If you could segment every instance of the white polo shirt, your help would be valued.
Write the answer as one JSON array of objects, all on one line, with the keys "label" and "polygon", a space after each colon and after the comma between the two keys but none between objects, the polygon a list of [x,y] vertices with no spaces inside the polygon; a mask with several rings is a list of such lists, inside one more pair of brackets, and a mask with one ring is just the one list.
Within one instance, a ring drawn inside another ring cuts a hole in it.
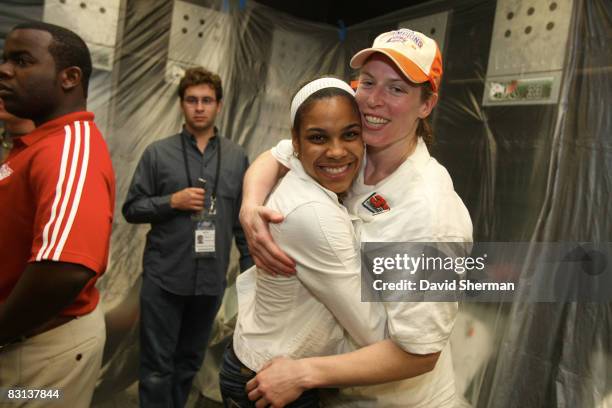
[{"label": "white polo shirt", "polygon": [[[363,221],[360,228],[360,242],[472,242],[472,224],[468,211],[454,190],[451,178],[445,168],[431,157],[423,140],[419,138],[415,151],[393,174],[373,186],[364,184],[363,168],[355,182],[345,203],[350,213],[356,215]],[[457,303],[425,302],[392,302],[384,304],[388,318],[388,336],[405,350],[417,354],[425,354],[442,351],[435,368],[430,372],[414,378],[375,386],[342,388],[339,394],[332,395],[326,405],[334,406],[369,407],[429,407],[452,406],[455,394],[453,369],[448,340],[457,314]],[[271,152],[283,165],[291,168],[292,145],[290,141],[281,141]],[[383,197],[389,206],[389,211],[375,215],[362,204],[374,193]],[[349,347],[345,352],[354,350]]]},{"label": "white polo shirt", "polygon": [[292,158],[291,165],[293,169],[283,178],[265,204],[285,215],[283,223],[270,225],[272,235],[280,247],[297,262],[297,275],[292,277],[272,276],[253,267],[238,277],[237,284],[239,313],[233,340],[235,353],[242,363],[254,371],[259,371],[266,362],[277,356],[296,358],[336,354],[385,339],[386,317],[382,304],[361,302],[360,279],[360,258],[359,243],[355,235],[351,219],[345,207],[339,203],[336,194],[322,187],[307,175],[298,160]]}]

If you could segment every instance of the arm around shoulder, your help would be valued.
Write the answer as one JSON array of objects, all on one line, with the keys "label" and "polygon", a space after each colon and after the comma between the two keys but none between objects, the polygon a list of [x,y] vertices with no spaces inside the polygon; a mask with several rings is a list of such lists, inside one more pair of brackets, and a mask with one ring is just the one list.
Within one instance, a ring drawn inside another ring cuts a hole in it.
[{"label": "arm around shoulder", "polygon": [[237,209],[234,218],[233,232],[235,240],[236,246],[240,254],[239,262],[240,272],[244,272],[253,265],[253,260],[248,247],[248,243],[245,234],[239,221],[239,213],[242,202],[242,181],[244,180],[244,176],[249,166],[248,158],[242,150],[243,158],[243,168],[241,173],[241,188],[237,203]]},{"label": "arm around shoulder", "polygon": [[287,275],[295,274],[295,264],[278,246],[273,240],[270,234],[268,224],[283,222],[283,215],[263,206],[263,204],[279,179],[287,173],[288,169],[281,165],[274,157],[269,150],[259,156],[248,168],[243,181],[243,187],[242,202],[239,217],[249,248],[252,257],[258,267],[273,274],[279,273]]},{"label": "arm around shoulder", "polygon": [[248,168],[245,174],[243,184],[243,197],[242,208],[262,205],[278,181],[287,173],[289,169],[282,165],[272,154],[270,149],[258,156],[252,164]]}]

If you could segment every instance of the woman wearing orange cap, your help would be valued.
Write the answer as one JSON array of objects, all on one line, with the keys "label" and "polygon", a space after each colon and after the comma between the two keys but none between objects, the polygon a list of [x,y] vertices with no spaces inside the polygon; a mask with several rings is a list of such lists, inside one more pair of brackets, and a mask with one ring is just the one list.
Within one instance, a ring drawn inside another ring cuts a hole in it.
[{"label": "woman wearing orange cap", "polygon": [[[356,99],[360,108],[367,161],[344,202],[349,212],[362,219],[361,242],[468,242],[472,240],[472,227],[469,213],[455,192],[448,171],[429,155],[427,147],[433,138],[426,120],[437,103],[442,70],[441,56],[435,41],[418,32],[402,29],[378,35],[371,48],[360,51],[351,59],[351,67],[360,69]],[[457,312],[457,303],[396,302],[385,304],[389,339],[363,348],[332,356],[292,360],[284,358],[275,359],[248,384],[249,398],[259,401],[257,406],[283,406],[310,388],[347,387],[328,397],[326,402],[333,406],[369,407],[452,406],[455,396],[452,364],[448,342]],[[246,175],[241,219],[257,266],[273,273],[294,274],[294,262],[271,241],[266,222],[282,222],[282,216],[261,206],[283,168],[289,166],[290,142],[283,141],[271,151],[265,153],[253,163]]]}]

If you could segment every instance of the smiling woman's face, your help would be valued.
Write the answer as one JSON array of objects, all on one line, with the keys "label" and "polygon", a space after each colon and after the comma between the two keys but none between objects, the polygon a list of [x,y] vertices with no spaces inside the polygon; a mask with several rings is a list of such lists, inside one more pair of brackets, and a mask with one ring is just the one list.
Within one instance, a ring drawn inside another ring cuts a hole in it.
[{"label": "smiling woman's face", "polygon": [[304,169],[311,177],[324,187],[336,193],[342,193],[348,190],[360,167],[364,151],[364,147],[361,135],[361,124],[359,114],[348,96],[334,96],[316,100],[305,107],[304,111],[300,113],[299,129],[293,129],[293,144]]},{"label": "smiling woman's face", "polygon": [[355,97],[359,105],[362,117],[364,142],[369,146],[376,148],[384,148],[415,136],[419,118],[426,118],[434,107],[422,100],[422,89],[417,85],[407,81],[399,69],[385,56],[381,54],[374,54],[362,68],[360,72],[359,83]]}]

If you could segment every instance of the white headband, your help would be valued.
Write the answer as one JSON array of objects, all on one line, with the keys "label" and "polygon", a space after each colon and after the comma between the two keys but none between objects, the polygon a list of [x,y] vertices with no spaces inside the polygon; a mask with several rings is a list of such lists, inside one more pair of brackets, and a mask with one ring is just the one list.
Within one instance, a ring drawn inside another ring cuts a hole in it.
[{"label": "white headband", "polygon": [[299,90],[293,99],[291,105],[291,127],[293,125],[297,111],[304,101],[314,93],[325,88],[338,88],[346,91],[354,97],[356,92],[344,81],[333,77],[326,77],[324,78],[317,79],[307,84]]}]

